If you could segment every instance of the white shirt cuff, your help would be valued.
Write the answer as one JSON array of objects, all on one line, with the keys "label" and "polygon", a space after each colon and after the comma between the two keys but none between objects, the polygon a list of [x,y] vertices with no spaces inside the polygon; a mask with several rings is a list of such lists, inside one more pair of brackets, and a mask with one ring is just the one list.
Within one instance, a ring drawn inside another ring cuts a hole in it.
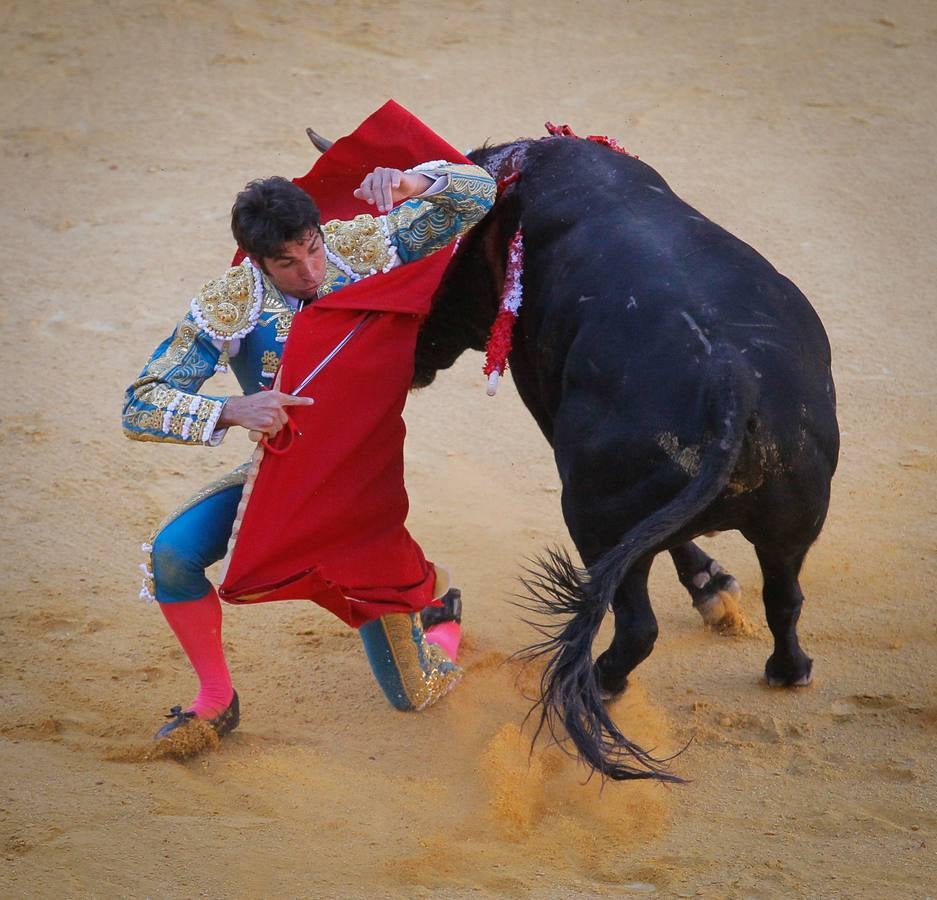
[{"label": "white shirt cuff", "polygon": [[448,188],[450,177],[448,173],[439,174],[428,172],[419,173],[435,179],[433,183],[422,193],[414,196],[412,199],[422,199],[434,195],[443,191]]}]

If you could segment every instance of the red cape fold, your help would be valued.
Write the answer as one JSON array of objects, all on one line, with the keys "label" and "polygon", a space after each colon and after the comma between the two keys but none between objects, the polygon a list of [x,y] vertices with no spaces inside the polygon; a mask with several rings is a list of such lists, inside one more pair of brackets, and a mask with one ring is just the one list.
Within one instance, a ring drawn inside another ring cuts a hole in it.
[{"label": "red cape fold", "polygon": [[[318,603],[355,628],[385,613],[415,611],[433,603],[435,571],[405,527],[408,506],[403,467],[404,424],[402,412],[412,377],[415,339],[452,252],[449,247],[423,259],[368,278],[321,298],[294,317],[281,364],[278,389],[289,393],[370,310],[378,312],[302,393],[315,398],[314,406],[289,408],[299,433],[284,456],[263,453],[240,513],[235,540],[219,595],[231,603],[303,598]],[[372,209],[351,194],[375,165],[406,168],[427,160],[468,161],[401,106],[390,100],[348,136],[337,140],[304,177],[294,180],[318,202],[323,220],[348,219]]]}]

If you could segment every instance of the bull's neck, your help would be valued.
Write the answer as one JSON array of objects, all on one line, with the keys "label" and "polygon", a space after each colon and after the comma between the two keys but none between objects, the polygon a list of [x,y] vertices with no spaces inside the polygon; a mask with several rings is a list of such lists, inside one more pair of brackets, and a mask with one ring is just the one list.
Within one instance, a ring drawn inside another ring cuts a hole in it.
[{"label": "bull's neck", "polygon": [[486,169],[496,181],[501,182],[516,173],[522,173],[528,149],[535,141],[528,139],[491,147],[483,147],[473,151],[469,155],[472,161]]}]

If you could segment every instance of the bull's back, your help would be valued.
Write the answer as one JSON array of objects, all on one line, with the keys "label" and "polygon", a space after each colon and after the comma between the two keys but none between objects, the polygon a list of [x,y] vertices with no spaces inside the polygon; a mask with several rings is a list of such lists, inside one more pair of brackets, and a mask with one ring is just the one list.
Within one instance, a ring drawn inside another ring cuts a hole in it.
[{"label": "bull's back", "polygon": [[538,296],[538,308],[526,320],[535,327],[561,332],[551,340],[571,342],[580,327],[600,319],[620,331],[619,337],[632,351],[672,343],[676,351],[708,354],[714,341],[728,341],[743,350],[767,351],[770,347],[800,356],[819,371],[830,366],[830,347],[821,322],[804,295],[753,248],[701,214],[675,194],[657,172],[645,164],[593,142],[564,138],[533,145],[525,171],[521,215],[528,249],[524,284]]},{"label": "bull's back", "polygon": [[[721,357],[731,356],[739,378],[750,380],[764,436],[776,444],[807,431],[835,462],[837,443],[829,344],[821,322],[803,294],[759,253],[681,200],[655,171],[639,161],[587,142],[567,139],[543,142],[526,167],[522,218],[526,236],[525,290],[538,300],[523,311],[528,361],[537,372],[536,386],[518,372],[521,393],[537,392],[552,417],[561,414],[560,403],[575,407],[571,420],[595,434],[607,433],[609,406],[637,420],[654,422],[654,441],[663,433],[689,439],[687,432],[703,427]],[[622,437],[631,435],[627,424],[621,424]]]}]

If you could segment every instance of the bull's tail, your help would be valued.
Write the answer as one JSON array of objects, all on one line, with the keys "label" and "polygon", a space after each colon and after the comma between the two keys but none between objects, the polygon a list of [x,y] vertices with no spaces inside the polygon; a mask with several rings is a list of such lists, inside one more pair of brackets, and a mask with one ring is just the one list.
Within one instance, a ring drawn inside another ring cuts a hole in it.
[{"label": "bull's tail", "polygon": [[[612,720],[602,698],[593,663],[592,645],[605,614],[626,574],[637,561],[665,543],[713,501],[727,484],[741,451],[747,419],[751,409],[750,388],[735,358],[728,358],[714,398],[714,421],[720,423],[720,431],[705,450],[696,476],[671,502],[631,528],[618,544],[587,570],[575,566],[564,551],[551,550],[523,580],[528,596],[527,608],[548,617],[537,626],[546,639],[527,648],[520,655],[527,658],[549,657],[541,679],[540,719],[534,739],[545,728],[563,746],[560,723],[583,761],[603,777],[619,780],[647,778],[678,782],[683,780],[667,771],[668,760],[656,758],[623,735]],[[566,617],[557,623],[548,620],[555,616]]]}]

